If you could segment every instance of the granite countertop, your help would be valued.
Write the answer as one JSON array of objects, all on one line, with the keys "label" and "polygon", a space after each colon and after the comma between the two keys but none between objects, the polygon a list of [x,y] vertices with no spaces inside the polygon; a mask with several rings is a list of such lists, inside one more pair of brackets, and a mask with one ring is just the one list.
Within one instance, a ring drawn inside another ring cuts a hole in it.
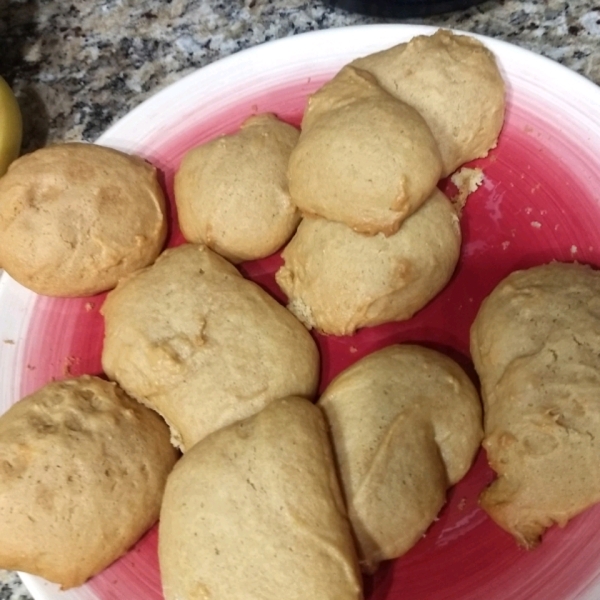
[{"label": "granite countertop", "polygon": [[[24,114],[24,152],[52,142],[79,140],[93,141],[110,125],[152,94],[197,69],[222,57],[266,41],[312,30],[385,21],[352,14],[328,7],[322,1],[282,0],[76,0],[67,3],[55,0],[0,0],[0,73],[13,86]],[[446,26],[499,38],[555,59],[600,84],[600,2],[596,0],[494,0],[457,13],[405,22]],[[30,600],[29,596],[15,574],[0,570],[0,600]]]}]

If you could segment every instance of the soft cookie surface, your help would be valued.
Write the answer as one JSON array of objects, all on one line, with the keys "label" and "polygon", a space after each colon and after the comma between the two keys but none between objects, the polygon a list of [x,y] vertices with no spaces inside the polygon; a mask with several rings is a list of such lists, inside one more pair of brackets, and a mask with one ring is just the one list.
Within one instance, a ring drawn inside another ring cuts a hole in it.
[{"label": "soft cookie surface", "polygon": [[53,296],[85,296],[111,289],[121,277],[149,264],[158,256],[166,237],[165,200],[153,167],[141,159],[109,148],[90,144],[69,143],[44,148],[15,161],[5,176],[0,179],[0,266],[20,283],[38,293]]},{"label": "soft cookie surface", "polygon": [[291,156],[288,171],[290,191],[293,200],[305,214],[316,215],[346,224],[356,231],[371,234],[381,232],[389,235],[397,231],[403,221],[429,197],[437,183],[441,172],[441,159],[437,145],[427,124],[417,111],[386,92],[368,72],[346,66],[334,78],[310,98],[303,121],[300,139]]},{"label": "soft cookie surface", "polygon": [[446,30],[440,30],[431,36],[417,36],[409,42],[357,60],[351,64],[373,74],[385,90],[418,110],[429,126],[439,146],[443,162],[443,176],[448,175],[469,160],[485,156],[495,145],[503,124],[505,103],[505,85],[494,56],[482,43],[470,36],[454,34]]},{"label": "soft cookie surface", "polygon": [[564,525],[574,516],[600,500],[600,464],[598,460],[600,433],[600,272],[578,264],[551,263],[546,265],[512,273],[484,300],[471,330],[471,351],[474,363],[481,380],[485,417],[485,446],[489,463],[499,476],[483,493],[480,500],[482,506],[499,525],[512,534],[521,546],[535,547],[546,528],[554,524]]},{"label": "soft cookie surface", "polygon": [[300,214],[290,199],[286,174],[290,153],[298,141],[299,131],[269,114],[250,117],[235,134],[223,136],[191,150],[184,158],[175,178],[175,194],[180,226],[187,241],[204,243],[220,254],[235,262],[266,257],[280,248],[292,235],[300,219]]},{"label": "soft cookie surface", "polygon": [[479,447],[482,435],[480,402],[474,386],[461,368],[445,355],[423,347],[407,344],[390,346],[366,356],[336,377],[318,400],[329,422],[337,461],[350,517],[358,544],[362,568],[372,572],[381,561],[401,556],[418,541],[435,518],[445,501],[447,488],[460,480],[467,472]]},{"label": "soft cookie surface", "polygon": [[408,218],[397,233],[387,237],[382,234],[368,236],[353,231],[345,225],[319,218],[305,218],[283,253],[284,264],[276,274],[277,282],[288,297],[288,308],[309,327],[328,334],[350,335],[358,328],[407,319],[424,306],[449,282],[459,257],[461,234],[457,216],[451,204],[441,191],[436,190],[420,209]]},{"label": "soft cookie surface", "polygon": [[185,450],[214,430],[254,414],[273,400],[292,394],[311,397],[316,393],[319,373],[319,358],[316,344],[301,323],[256,284],[243,278],[234,266],[205,246],[188,244],[164,252],[154,265],[121,282],[108,296],[102,310],[106,324],[102,361],[105,372],[131,395],[155,409],[163,415],[172,428],[175,443]]},{"label": "soft cookie surface", "polygon": [[289,397],[272,403],[255,416],[211,434],[187,453],[169,478],[162,509],[159,536],[159,556],[165,600],[204,600],[208,598],[234,600],[361,600],[362,594],[355,551],[337,479],[325,423],[321,411],[305,399]]},{"label": "soft cookie surface", "polygon": [[169,442],[169,428],[158,415],[130,398],[115,385],[95,377],[84,376],[74,379],[51,383],[17,403],[0,418],[0,568],[24,571],[41,576],[66,588],[80,585],[125,553],[157,520],[167,477],[177,458],[177,453]]}]

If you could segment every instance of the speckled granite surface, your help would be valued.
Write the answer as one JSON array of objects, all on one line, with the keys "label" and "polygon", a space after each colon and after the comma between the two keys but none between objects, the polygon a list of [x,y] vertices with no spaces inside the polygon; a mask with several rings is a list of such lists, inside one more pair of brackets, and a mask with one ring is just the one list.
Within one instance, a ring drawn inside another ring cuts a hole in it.
[{"label": "speckled granite surface", "polygon": [[28,594],[26,589],[16,574],[6,571],[0,570],[0,600],[30,600],[31,596]]},{"label": "speckled granite surface", "polygon": [[[311,30],[384,21],[350,14],[330,8],[320,1],[282,0],[77,0],[62,2],[58,0],[0,0],[0,73],[15,87],[25,118],[24,150],[30,150],[52,141],[71,140],[93,140],[112,123],[152,94],[194,70],[222,57],[263,42]],[[572,0],[495,0],[455,14],[409,21],[457,28],[503,39],[555,59],[600,84],[600,1]],[[0,600],[26,600],[30,599],[16,575],[0,570]]]}]

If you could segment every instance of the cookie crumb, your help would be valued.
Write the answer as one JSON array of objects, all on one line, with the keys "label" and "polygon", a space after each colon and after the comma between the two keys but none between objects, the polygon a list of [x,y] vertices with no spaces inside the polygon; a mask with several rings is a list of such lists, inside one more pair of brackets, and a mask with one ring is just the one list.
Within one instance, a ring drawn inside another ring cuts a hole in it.
[{"label": "cookie crumb", "polygon": [[469,195],[477,190],[484,183],[484,174],[481,168],[472,168],[464,167],[451,176],[451,181],[457,188],[457,194],[450,199],[454,205],[459,217],[465,205]]}]

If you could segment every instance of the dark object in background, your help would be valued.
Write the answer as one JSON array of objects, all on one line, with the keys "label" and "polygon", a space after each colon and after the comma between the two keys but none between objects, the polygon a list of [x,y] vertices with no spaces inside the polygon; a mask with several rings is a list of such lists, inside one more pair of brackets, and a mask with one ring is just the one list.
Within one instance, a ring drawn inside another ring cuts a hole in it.
[{"label": "dark object in background", "polygon": [[327,0],[330,5],[352,12],[356,12],[368,15],[380,17],[399,17],[403,18],[414,17],[422,17],[447,12],[464,9],[482,2],[484,0]]}]

